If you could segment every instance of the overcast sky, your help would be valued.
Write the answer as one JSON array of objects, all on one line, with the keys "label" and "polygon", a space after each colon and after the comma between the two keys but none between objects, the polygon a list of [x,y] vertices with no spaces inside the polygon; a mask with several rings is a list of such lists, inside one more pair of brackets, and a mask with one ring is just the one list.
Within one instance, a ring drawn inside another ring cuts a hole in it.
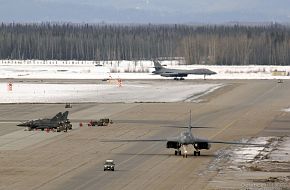
[{"label": "overcast sky", "polygon": [[238,22],[290,22],[290,0],[0,0],[0,22],[44,22],[48,21],[57,22],[69,22],[80,23],[84,22],[93,23],[98,23],[102,22],[109,23],[195,23],[221,23],[237,21]]}]

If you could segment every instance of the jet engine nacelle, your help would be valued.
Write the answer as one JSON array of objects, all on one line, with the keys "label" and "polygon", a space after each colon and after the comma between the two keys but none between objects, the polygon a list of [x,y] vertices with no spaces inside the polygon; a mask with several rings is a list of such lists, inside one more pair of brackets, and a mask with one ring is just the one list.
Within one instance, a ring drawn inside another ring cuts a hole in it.
[{"label": "jet engine nacelle", "polygon": [[172,141],[168,141],[166,147],[169,148],[179,149],[181,147],[180,143]]},{"label": "jet engine nacelle", "polygon": [[160,75],[164,77],[175,77],[177,76],[171,73],[161,73]]},{"label": "jet engine nacelle", "polygon": [[212,145],[207,142],[199,142],[201,143],[196,143],[194,144],[194,148],[199,150],[204,149],[208,149],[206,150],[210,149],[211,146]]}]

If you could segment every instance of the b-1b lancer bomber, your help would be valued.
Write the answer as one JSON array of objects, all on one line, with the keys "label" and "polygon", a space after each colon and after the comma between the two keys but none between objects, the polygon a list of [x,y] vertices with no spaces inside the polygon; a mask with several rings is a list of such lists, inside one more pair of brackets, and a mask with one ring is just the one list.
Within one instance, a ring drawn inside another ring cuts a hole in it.
[{"label": "b-1b lancer bomber", "polygon": [[68,111],[64,112],[65,113],[60,112],[50,119],[47,118],[43,119],[32,120],[16,125],[22,127],[27,127],[29,131],[34,130],[40,129],[41,130],[55,130],[58,132],[70,130],[72,129],[72,125],[67,117],[69,112]]},{"label": "b-1b lancer bomber", "polygon": [[[206,75],[212,75],[217,74],[217,73],[208,69],[196,69],[190,70],[172,69],[166,68],[161,65],[157,60],[153,60],[154,64],[155,71],[154,71],[151,73],[158,74],[163,77],[174,77],[174,80],[184,80],[184,77],[188,77],[186,76],[190,74],[197,75],[203,75],[205,80]],[[179,77],[181,78],[178,78]]]},{"label": "b-1b lancer bomber", "polygon": [[[175,155],[181,155],[181,150],[179,149],[183,148],[183,157],[187,157],[188,153],[187,149],[188,145],[193,145],[193,146],[195,150],[193,155],[196,156],[200,156],[200,150],[205,149],[210,149],[212,143],[213,144],[217,143],[228,144],[244,145],[259,146],[265,146],[260,144],[246,143],[241,142],[221,141],[209,140],[205,138],[200,138],[196,136],[193,135],[191,131],[192,128],[204,128],[202,127],[192,127],[191,122],[191,113],[190,115],[190,122],[187,130],[182,132],[181,132],[179,136],[160,139],[142,139],[122,140],[104,140],[101,142],[159,142],[161,141],[166,142],[166,148],[171,148],[175,149]],[[186,128],[184,127],[179,127],[182,128]]]}]

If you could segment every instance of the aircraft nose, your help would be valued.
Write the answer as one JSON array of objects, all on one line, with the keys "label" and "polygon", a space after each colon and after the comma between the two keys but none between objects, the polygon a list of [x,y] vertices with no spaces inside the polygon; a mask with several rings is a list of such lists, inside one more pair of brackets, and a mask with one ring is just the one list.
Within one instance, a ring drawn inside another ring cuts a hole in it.
[{"label": "aircraft nose", "polygon": [[18,126],[23,127],[21,126],[26,126],[26,123],[21,123],[16,126]]},{"label": "aircraft nose", "polygon": [[16,126],[24,127],[28,126],[32,123],[28,122],[23,122],[19,124]]}]

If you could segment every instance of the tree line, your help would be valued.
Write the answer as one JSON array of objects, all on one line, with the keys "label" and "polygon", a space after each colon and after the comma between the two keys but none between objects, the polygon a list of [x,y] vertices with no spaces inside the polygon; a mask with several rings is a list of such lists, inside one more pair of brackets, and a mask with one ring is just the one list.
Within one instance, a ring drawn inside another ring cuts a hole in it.
[{"label": "tree line", "polygon": [[164,58],[183,57],[186,64],[237,65],[247,65],[251,64],[264,65],[290,65],[290,31],[289,27],[276,24],[261,26],[248,26],[234,25],[230,26],[214,25],[197,26],[187,25],[117,25],[95,24],[57,24],[53,23],[31,24],[20,24],[14,23],[6,24],[2,23],[0,26],[0,59],[24,59],[61,60],[148,60],[162,57]]}]

